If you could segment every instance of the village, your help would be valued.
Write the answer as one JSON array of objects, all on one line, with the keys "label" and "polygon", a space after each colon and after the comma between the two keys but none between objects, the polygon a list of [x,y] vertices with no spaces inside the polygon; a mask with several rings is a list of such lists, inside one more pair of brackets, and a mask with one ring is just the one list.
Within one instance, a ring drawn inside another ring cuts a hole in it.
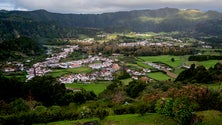
[{"label": "village", "polygon": [[[24,64],[18,62],[14,64],[10,62],[6,63],[9,65],[14,65],[4,69],[5,72],[26,71],[27,75],[25,76],[27,81],[31,79],[36,76],[41,76],[49,74],[56,69],[72,69],[86,66],[92,70],[90,73],[77,73],[71,74],[73,73],[66,74],[58,77],[58,80],[62,83],[75,83],[79,82],[86,83],[90,83],[91,81],[102,80],[106,80],[110,81],[115,79],[113,75],[116,71],[123,69],[122,68],[118,59],[119,54],[112,53],[113,57],[103,57],[102,53],[98,53],[98,55],[88,55],[88,57],[77,60],[62,61],[60,60],[65,59],[74,52],[78,52],[80,48],[79,45],[67,45],[64,47],[58,47],[61,51],[52,53],[50,46],[47,51],[48,58],[45,58],[45,61],[35,63],[32,67],[24,68]],[[140,46],[153,46],[160,47],[169,46],[167,47],[174,46],[184,47],[190,45],[190,43],[180,40],[169,37],[160,38],[143,40],[144,41],[118,43],[118,46],[127,46],[131,47]],[[147,62],[143,62],[144,64],[149,66],[157,70],[165,73],[172,78],[176,78],[176,75],[171,72],[173,71],[172,67],[159,63]],[[125,67],[125,69],[132,79],[137,80],[141,77],[146,76],[146,78],[148,73],[153,71],[150,69],[144,68],[141,70],[130,69],[129,67]],[[197,43],[203,47],[201,48],[209,48],[212,47],[203,42]],[[77,42],[91,43],[94,39],[87,39],[82,41]],[[184,68],[190,68],[184,62],[181,66]],[[30,60],[25,61],[30,63]],[[159,43],[157,40],[155,39],[159,39]]]},{"label": "village", "polygon": [[[88,58],[73,61],[61,62],[59,61],[63,58],[66,58],[69,54],[75,51],[78,51],[79,47],[76,45],[72,46],[66,46],[68,47],[62,49],[62,52],[55,54],[50,53],[52,57],[44,59],[47,61],[35,63],[32,67],[26,70],[27,74],[26,78],[29,80],[36,76],[42,76],[48,74],[54,70],[52,69],[63,69],[76,68],[84,66],[86,66],[92,69],[92,72],[88,73],[68,74],[59,77],[58,80],[62,83],[80,83],[78,82],[85,83],[89,83],[93,81],[102,80],[110,81],[114,79],[113,73],[121,69],[121,67],[118,63],[118,60],[116,59],[104,57],[101,54],[93,56],[88,56]],[[146,76],[146,73],[148,73],[152,71],[149,69],[144,69],[141,71],[134,70],[129,68],[126,68],[127,74],[128,72],[131,77],[131,78],[137,80],[142,76]],[[153,65],[154,68],[159,66],[157,65]]]}]

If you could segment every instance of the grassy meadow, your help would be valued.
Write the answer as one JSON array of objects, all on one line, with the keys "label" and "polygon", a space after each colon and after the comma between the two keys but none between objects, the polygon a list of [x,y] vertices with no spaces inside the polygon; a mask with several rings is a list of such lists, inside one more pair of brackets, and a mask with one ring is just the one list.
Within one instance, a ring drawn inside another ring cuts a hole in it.
[{"label": "grassy meadow", "polygon": [[221,125],[222,121],[222,113],[219,111],[212,110],[209,110],[205,111],[197,112],[197,115],[202,117],[202,123],[197,124],[199,125]]},{"label": "grassy meadow", "polygon": [[86,90],[87,91],[92,91],[97,95],[105,90],[108,85],[112,83],[108,81],[100,81],[96,83],[86,84],[80,84],[82,83],[74,84],[66,84],[66,87],[70,88],[74,88],[81,89],[82,88]]},{"label": "grassy meadow", "polygon": [[[162,115],[155,113],[148,113],[143,116],[142,116],[139,114],[133,114],[119,115],[109,116],[105,118],[106,119],[100,121],[100,120],[96,118],[92,119],[85,119],[73,121],[63,121],[53,122],[45,124],[44,125],[74,125],[78,123],[80,123],[82,124],[86,122],[92,122],[96,120],[102,125],[177,125],[177,123],[175,121],[168,117],[166,117]],[[39,125],[43,125],[44,124],[37,124]]]},{"label": "grassy meadow", "polygon": [[84,67],[73,68],[63,69],[58,69],[51,71],[53,72],[48,73],[54,77],[58,77],[63,76],[67,74],[73,74],[84,73],[88,73],[92,71],[91,68],[90,68],[86,66],[82,66]]},{"label": "grassy meadow", "polygon": [[[142,56],[137,58],[144,60],[146,62],[161,62],[166,64],[174,68],[181,66],[183,62],[185,62],[187,60],[188,56],[176,56],[166,55],[163,55],[159,56]],[[174,58],[174,62],[170,60],[173,58]]]},{"label": "grassy meadow", "polygon": [[[103,120],[99,120],[98,118],[86,119],[76,120],[70,121],[66,120],[64,121],[60,121],[43,124],[35,124],[38,125],[74,125],[79,123],[82,124],[86,122],[92,122],[96,121],[100,123],[98,124],[105,125],[177,125],[176,121],[168,117],[155,113],[148,113],[143,116],[142,116],[139,114],[132,114],[118,115],[108,116]],[[197,116],[200,116],[202,120],[202,122],[196,124],[199,125],[221,125],[222,121],[222,113],[219,111],[212,110],[208,110],[206,111],[196,112]]]},{"label": "grassy meadow", "polygon": [[196,64],[194,65],[198,66],[202,65],[208,69],[208,68],[213,67],[214,67],[215,64],[219,62],[219,60],[208,60],[206,61],[197,61],[199,62],[195,61],[190,61],[186,62],[186,65]]},{"label": "grassy meadow", "polygon": [[173,79],[162,72],[152,72],[154,73],[150,73],[146,74],[149,75],[147,76],[158,81],[163,81],[171,79]]}]

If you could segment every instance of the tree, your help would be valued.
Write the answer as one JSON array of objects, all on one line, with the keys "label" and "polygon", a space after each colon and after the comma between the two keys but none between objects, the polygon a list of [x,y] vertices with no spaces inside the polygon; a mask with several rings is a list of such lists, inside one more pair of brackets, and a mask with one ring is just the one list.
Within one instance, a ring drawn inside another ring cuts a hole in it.
[{"label": "tree", "polygon": [[23,99],[19,98],[20,99],[17,99],[14,101],[10,103],[10,105],[12,109],[13,112],[16,113],[23,112],[27,112],[29,110],[29,106],[28,105]]},{"label": "tree", "polygon": [[171,116],[172,118],[173,114],[173,99],[171,98],[162,98],[160,99],[156,102],[155,109],[157,113],[163,114],[167,116]]},{"label": "tree", "polygon": [[40,101],[41,102],[45,105],[47,106],[55,104],[58,104],[60,102],[66,91],[66,89],[64,85],[59,82],[54,78],[50,76],[43,76],[41,77],[37,76],[26,83],[28,94],[34,98],[34,100]]},{"label": "tree", "polygon": [[136,81],[132,81],[132,83],[131,81],[127,87],[126,86],[126,91],[129,96],[134,98],[135,97],[139,96],[140,91],[141,92],[145,89],[146,85],[145,83],[140,82]]},{"label": "tree", "polygon": [[174,102],[173,103],[173,109],[174,119],[181,125],[186,125],[190,124],[192,117],[192,113],[194,110],[195,109],[198,107],[197,103],[193,103],[189,98],[185,97],[180,97],[182,98],[176,98]]},{"label": "tree", "polygon": [[171,58],[171,62],[175,62],[175,59],[173,58]]},{"label": "tree", "polygon": [[18,80],[14,78],[10,79],[6,78],[0,74],[0,100],[4,100],[4,101],[8,102],[12,101],[16,99],[24,96],[24,87],[23,83]]}]

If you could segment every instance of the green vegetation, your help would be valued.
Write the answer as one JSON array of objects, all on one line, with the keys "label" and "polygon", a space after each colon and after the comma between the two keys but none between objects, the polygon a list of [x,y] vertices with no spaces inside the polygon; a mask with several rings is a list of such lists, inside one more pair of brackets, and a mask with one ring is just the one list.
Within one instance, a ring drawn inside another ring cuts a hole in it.
[{"label": "green vegetation", "polygon": [[205,111],[197,112],[197,114],[200,118],[201,116],[202,122],[197,125],[220,125],[222,122],[222,113],[218,111],[212,110],[209,110]]},{"label": "green vegetation", "polygon": [[216,83],[221,81],[220,72],[221,74],[222,64],[220,63],[218,63],[213,66],[215,67],[212,67],[208,69],[207,69],[203,66],[199,66],[195,67],[195,64],[192,64],[190,68],[186,70],[182,71],[176,79],[176,81],[186,82],[191,83],[212,83],[216,82]]},{"label": "green vegetation", "polygon": [[137,61],[137,65],[144,68],[154,68],[150,66],[149,66],[143,62],[139,61]]},{"label": "green vegetation", "polygon": [[93,121],[91,122],[96,121],[100,120],[97,118],[91,118],[93,119],[84,119],[71,121],[67,120],[62,121],[52,122],[44,124],[33,124],[36,125],[74,125],[80,123],[78,124],[82,124],[88,122],[89,122]]},{"label": "green vegetation", "polygon": [[127,85],[134,80],[131,78],[127,78],[129,79],[125,79],[119,80],[123,83],[121,84]]},{"label": "green vegetation", "polygon": [[[27,124],[70,124],[89,124],[93,122],[103,125],[115,124],[120,125],[159,125],[166,124],[174,125],[178,124],[182,125],[197,124],[203,125],[214,124],[221,124],[222,98],[221,92],[222,88],[221,82],[222,80],[221,48],[222,32],[221,26],[222,14],[212,11],[206,12],[202,12],[195,10],[183,10],[168,8],[164,8],[157,10],[144,10],[125,12],[98,14],[60,14],[52,13],[42,10],[29,12],[7,11],[0,11],[0,54],[1,68],[15,68],[13,60],[21,62],[25,65],[21,68],[33,67],[34,63],[42,61],[51,55],[42,54],[44,50],[41,44],[54,45],[60,46],[52,49],[52,53],[58,53],[66,44],[78,45],[80,49],[68,55],[68,58],[59,60],[63,62],[74,60],[78,60],[93,55],[99,55],[103,57],[107,57],[112,55],[112,59],[120,66],[120,70],[113,74],[115,80],[111,81],[96,81],[91,83],[63,84],[58,81],[58,77],[71,74],[86,73],[91,73],[92,69],[85,65],[81,67],[68,69],[56,69],[44,76],[35,77],[29,81],[25,81],[25,72],[0,73],[0,124],[8,125]],[[159,63],[173,68],[173,72],[179,76],[175,79],[172,79],[164,73],[146,64],[148,62]],[[145,74],[148,76],[138,76],[139,80],[133,80],[131,75],[146,69],[151,69],[153,72]],[[135,44],[133,42],[141,42],[147,40],[146,46]],[[184,63],[191,67],[187,69],[180,68]],[[89,38],[94,38],[94,42],[87,42]],[[126,69],[131,69],[132,72],[128,73]],[[103,61],[97,61],[93,63],[103,63]],[[211,47],[214,49],[201,49]],[[156,79],[151,82],[149,78]],[[156,42],[158,46],[152,44]]]},{"label": "green vegetation", "polygon": [[37,41],[35,41],[30,38],[24,37],[20,37],[15,39],[9,40],[2,42],[0,42],[0,60],[6,60],[8,61],[13,60],[17,60],[25,58],[29,56],[34,56],[38,55],[43,54],[44,51]]},{"label": "green vegetation", "polygon": [[217,83],[215,84],[206,84],[206,85],[209,89],[216,90],[222,90],[222,83]]},{"label": "green vegetation", "polygon": [[202,55],[209,55],[220,56],[222,53],[222,49],[196,49],[201,52]]},{"label": "green vegetation", "polygon": [[[118,78],[109,83],[105,82],[94,84],[66,84],[68,85],[60,84],[55,78],[48,76],[36,77],[26,83],[21,82],[1,76],[0,87],[0,99],[4,102],[0,107],[0,118],[2,124],[22,124],[45,123],[57,121],[65,121],[57,124],[83,123],[90,122],[95,122],[103,124],[122,124],[120,125],[131,124],[189,124],[191,119],[197,119],[194,123],[202,123],[197,114],[191,114],[194,112],[208,110],[221,110],[222,99],[219,88],[217,91],[208,88],[203,85],[193,84],[186,84],[190,82],[187,82],[183,84],[172,81],[154,81],[147,84],[147,79],[143,78],[131,81],[126,73],[126,72],[121,71],[115,75],[122,77],[121,82]],[[210,69],[212,72],[219,73],[215,70],[221,69],[221,64],[217,64],[214,69]],[[66,87],[75,88],[75,87],[84,88],[79,91],[73,91],[69,89],[67,91]],[[202,69],[197,67],[191,66],[191,71]],[[124,81],[129,81],[129,84],[125,85]],[[66,120],[75,120],[70,123]],[[81,119],[86,119],[82,121],[75,121]],[[94,120],[90,119],[88,118],[97,118]]]},{"label": "green vegetation", "polygon": [[[148,125],[177,125],[177,123],[172,119],[168,117],[155,113],[148,113],[143,116],[142,116],[138,114],[117,115],[111,116],[106,117],[105,119],[99,122],[100,124],[107,125],[113,124],[118,125],[141,125],[139,124]],[[197,116],[201,117],[202,121],[203,122],[196,124],[199,125],[220,125],[222,121],[221,112],[213,110],[209,110],[205,111],[197,112]],[[97,121],[99,120],[95,118],[93,119],[88,119],[69,121],[61,121],[48,123],[45,125],[71,125],[79,123],[83,123]],[[38,125],[44,125],[42,124],[35,124]]]},{"label": "green vegetation", "polygon": [[196,64],[201,65],[202,65],[207,68],[214,67],[214,65],[218,63],[220,61],[216,60],[209,60],[207,61],[201,61]]},{"label": "green vegetation", "polygon": [[66,87],[71,88],[79,89],[83,89],[87,91],[92,91],[97,95],[104,91],[106,88],[111,82],[105,81],[101,81],[97,82],[88,84],[83,83],[73,84],[66,84]]},{"label": "green vegetation", "polygon": [[214,65],[220,61],[217,60],[210,60],[206,61],[190,61],[186,62],[186,66],[187,64],[188,66],[192,64],[194,64],[198,66],[203,66],[207,68],[207,69],[214,66]]},{"label": "green vegetation", "polygon": [[166,73],[160,72],[154,72],[152,73],[148,73],[147,75],[151,78],[159,81],[163,81],[171,79],[173,79],[165,74]]},{"label": "green vegetation", "polygon": [[[164,63],[174,68],[181,66],[183,62],[185,62],[187,58],[187,56],[173,56],[167,55],[164,55],[160,56],[143,56],[138,58],[141,59],[147,62],[159,62]],[[174,61],[171,61],[172,58],[174,58]]]},{"label": "green vegetation", "polygon": [[[115,124],[116,125],[137,125],[141,124],[146,125],[176,125],[177,123],[175,121],[168,117],[166,117],[162,115],[155,113],[148,113],[143,116],[142,116],[138,114],[133,114],[119,115],[109,116],[107,117],[103,120],[99,122],[100,124],[105,125]],[[85,119],[81,120],[67,121],[61,121],[48,123],[45,125],[71,125],[79,123],[94,122],[99,120],[95,118],[93,119]],[[38,125],[44,125],[42,124],[35,124]]]},{"label": "green vegetation", "polygon": [[114,124],[119,125],[137,125],[141,124],[146,125],[176,125],[176,122],[173,120],[167,117],[157,114],[152,113],[148,113],[143,116],[142,116],[138,114],[119,115],[111,116],[107,117],[106,119],[101,122],[104,125]]},{"label": "green vegetation", "polygon": [[88,66],[85,66],[76,68],[62,69],[58,69],[51,71],[53,72],[48,73],[54,77],[57,77],[66,75],[70,74],[74,74],[77,73],[75,74],[82,73],[90,73],[92,71],[91,68],[87,67]]},{"label": "green vegetation", "polygon": [[76,60],[84,59],[88,57],[88,55],[80,50],[76,51],[72,52],[74,53],[69,54],[67,58],[62,59],[61,62],[64,62]]}]

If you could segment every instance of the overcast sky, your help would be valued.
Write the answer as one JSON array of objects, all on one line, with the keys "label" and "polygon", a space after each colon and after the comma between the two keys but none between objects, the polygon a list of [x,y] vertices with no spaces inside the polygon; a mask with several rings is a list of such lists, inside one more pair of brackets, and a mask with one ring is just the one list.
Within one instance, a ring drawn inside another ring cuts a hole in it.
[{"label": "overcast sky", "polygon": [[0,0],[0,9],[11,10],[32,10],[43,9],[47,10],[51,12],[66,13],[83,13],[81,14],[90,13],[99,13],[112,12],[130,10],[152,9],[156,9],[160,8],[169,7],[183,9],[199,9],[204,11],[211,10],[222,11],[222,0]]}]

